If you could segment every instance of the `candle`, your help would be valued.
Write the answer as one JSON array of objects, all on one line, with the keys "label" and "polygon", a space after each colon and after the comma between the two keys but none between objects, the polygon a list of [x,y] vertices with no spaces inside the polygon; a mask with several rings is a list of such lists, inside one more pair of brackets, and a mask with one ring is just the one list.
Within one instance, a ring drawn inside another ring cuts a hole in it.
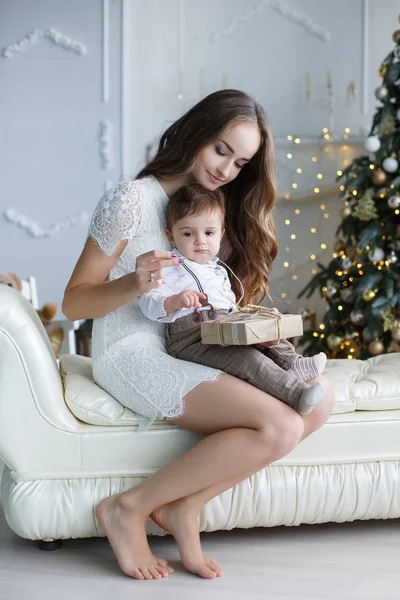
[{"label": "candle", "polygon": [[310,72],[307,72],[306,75],[306,95],[309,100],[311,93],[311,79]]},{"label": "candle", "polygon": [[332,74],[331,70],[328,70],[327,75],[327,85],[328,87],[332,87]]}]

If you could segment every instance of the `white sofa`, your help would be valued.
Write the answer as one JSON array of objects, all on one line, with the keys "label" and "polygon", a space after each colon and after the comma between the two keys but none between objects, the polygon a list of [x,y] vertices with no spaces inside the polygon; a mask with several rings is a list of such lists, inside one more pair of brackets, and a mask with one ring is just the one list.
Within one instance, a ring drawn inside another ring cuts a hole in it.
[{"label": "white sofa", "polygon": [[[0,285],[0,456],[5,463],[1,487],[2,504],[7,522],[15,534],[29,539],[46,541],[105,535],[94,516],[94,507],[103,497],[133,486],[194,444],[201,437],[164,422],[157,422],[149,432],[138,432],[136,415],[120,405],[92,381],[90,359],[71,355],[64,356],[60,362],[62,377],[45,332],[32,306],[18,292]],[[400,354],[389,354],[364,361],[328,360],[326,374],[335,386],[337,398],[334,414],[325,426],[302,443],[290,454],[209,502],[200,514],[201,531],[262,526],[291,525],[371,519],[396,518],[400,516]],[[161,536],[164,532],[149,519],[147,533]]]}]

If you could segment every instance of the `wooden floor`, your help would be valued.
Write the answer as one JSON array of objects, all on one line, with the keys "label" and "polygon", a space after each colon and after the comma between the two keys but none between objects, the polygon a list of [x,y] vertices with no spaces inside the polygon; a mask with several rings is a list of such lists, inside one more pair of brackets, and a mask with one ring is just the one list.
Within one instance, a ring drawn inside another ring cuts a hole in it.
[{"label": "wooden floor", "polygon": [[168,559],[177,571],[167,579],[148,581],[134,581],[120,573],[107,539],[67,540],[61,549],[53,552],[39,551],[34,543],[16,537],[7,526],[0,507],[0,600],[102,600],[143,599],[150,598],[166,600],[205,600],[266,599],[289,600],[339,600],[344,599],[383,600],[400,598],[400,521],[374,521],[288,528],[237,530],[202,535],[204,551],[217,559],[224,568],[224,575],[216,580],[206,581],[188,573],[181,566],[175,544],[171,537],[149,539],[153,552]]}]

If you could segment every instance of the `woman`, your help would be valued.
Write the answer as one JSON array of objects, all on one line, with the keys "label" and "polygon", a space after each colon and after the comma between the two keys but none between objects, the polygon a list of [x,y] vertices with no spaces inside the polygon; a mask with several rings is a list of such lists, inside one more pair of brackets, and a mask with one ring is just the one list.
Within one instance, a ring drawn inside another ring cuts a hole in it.
[{"label": "woman", "polygon": [[178,264],[178,258],[171,254],[165,232],[165,210],[169,197],[184,184],[194,180],[208,189],[222,188],[227,205],[225,260],[241,280],[247,294],[243,303],[260,301],[266,294],[272,263],[278,251],[272,213],[276,199],[272,137],[262,108],[243,92],[224,89],[205,98],[167,129],[161,138],[156,156],[138,175],[136,180],[120,182],[101,199],[92,218],[88,238],[65,292],[63,312],[70,319],[94,318],[93,337],[93,373],[96,381],[123,404],[143,416],[141,428],[146,430],[155,419],[164,418],[185,429],[206,435],[198,444],[134,488],[100,501],[95,514],[104,529],[123,572],[137,579],[151,579],[169,575],[173,568],[150,552],[145,531],[145,522],[148,516],[175,537],[185,568],[205,578],[213,578],[223,573],[216,561],[202,554],[197,517],[205,503],[289,452],[303,439],[322,425],[330,414],[334,400],[330,383],[319,376],[325,387],[324,397],[310,415],[301,416],[285,404],[241,380],[217,370],[172,358],[165,351],[164,324],[147,320],[140,312],[138,296],[162,283],[162,268]]}]

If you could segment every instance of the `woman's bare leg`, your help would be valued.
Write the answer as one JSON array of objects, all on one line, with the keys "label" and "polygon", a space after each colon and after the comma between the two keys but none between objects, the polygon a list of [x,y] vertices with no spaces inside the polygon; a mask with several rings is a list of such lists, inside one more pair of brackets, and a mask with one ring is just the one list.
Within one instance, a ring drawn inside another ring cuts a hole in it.
[{"label": "woman's bare leg", "polygon": [[[193,557],[196,552],[198,557],[201,552],[200,539],[197,521],[200,512],[204,505],[216,496],[247,478],[254,473],[247,470],[240,475],[231,479],[212,485],[186,497],[177,500],[161,507],[152,512],[151,517],[156,523],[174,536],[177,542],[184,563],[187,562],[187,557]],[[310,380],[311,385],[317,381],[323,382],[325,389],[325,395],[310,414],[302,417],[304,428],[300,442],[323,425],[331,413],[334,405],[334,395],[332,385],[325,377],[321,376],[314,380]],[[214,571],[216,562],[209,557],[204,556],[205,564]],[[180,425],[185,418],[184,414],[176,423]],[[187,428],[188,424],[184,422],[182,426]],[[217,575],[222,572],[219,568]]]},{"label": "woman's bare leg", "polygon": [[[96,509],[96,516],[107,534],[121,568],[126,574],[139,579],[150,579],[163,575],[148,546],[145,530],[145,520],[156,508],[213,486],[220,486],[222,481],[241,480],[248,474],[256,472],[291,451],[303,436],[304,423],[301,417],[287,405],[240,380],[224,373],[217,382],[200,384],[186,396],[186,412],[177,422],[186,429],[202,433],[207,436],[186,452],[152,475],[135,488],[103,500]],[[218,574],[208,567],[196,547],[192,556],[186,556],[186,568],[210,579]]]}]

